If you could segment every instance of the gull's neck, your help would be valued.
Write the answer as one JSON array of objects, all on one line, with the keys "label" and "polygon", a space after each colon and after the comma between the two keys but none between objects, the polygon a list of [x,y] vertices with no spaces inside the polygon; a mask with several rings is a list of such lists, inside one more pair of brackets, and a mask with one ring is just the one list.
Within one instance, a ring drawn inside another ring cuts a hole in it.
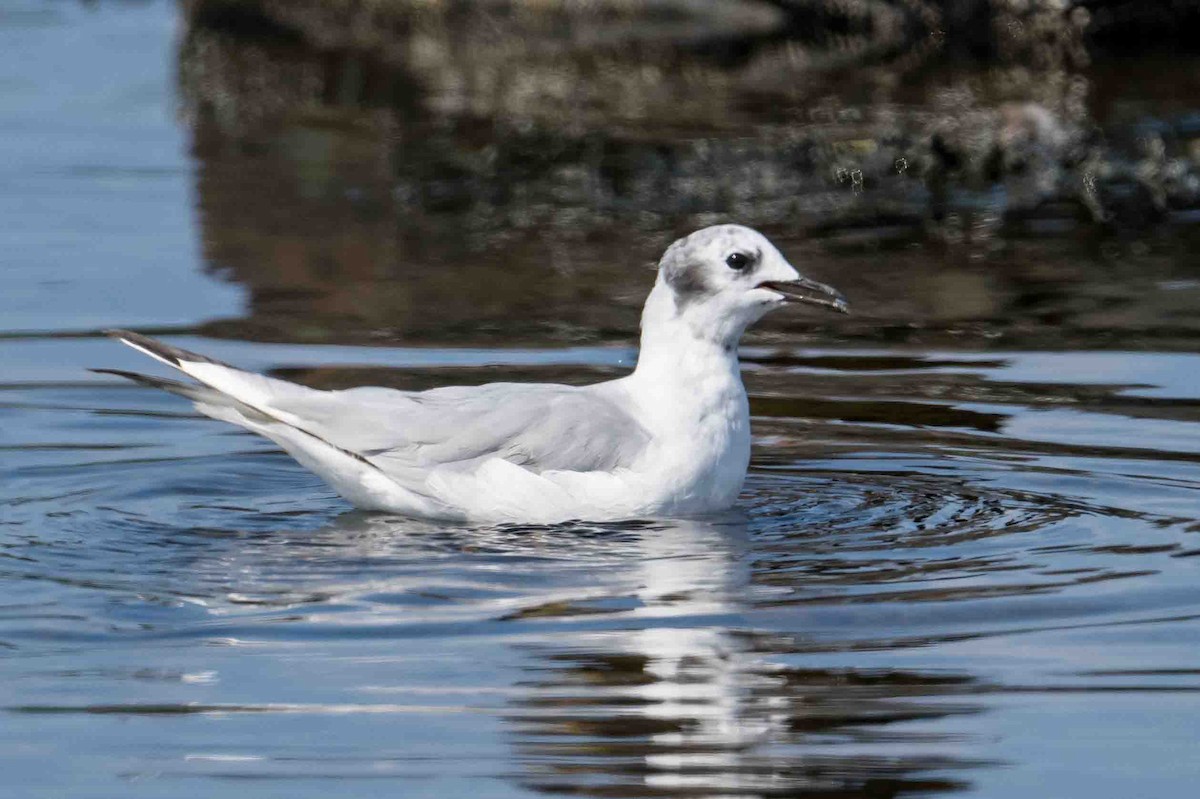
[{"label": "gull's neck", "polygon": [[722,319],[707,319],[701,308],[678,310],[669,287],[660,284],[655,286],[644,307],[641,324],[640,348],[636,372],[641,376],[697,376],[701,373],[738,371],[737,344],[741,331],[733,329]]},{"label": "gull's neck", "polygon": [[669,287],[659,283],[652,291],[643,311],[640,350],[635,371],[629,378],[629,387],[648,415],[685,424],[712,413],[738,413],[746,403],[737,354],[737,341],[742,331],[731,327],[726,320],[706,319],[702,309],[692,308],[680,313]]}]

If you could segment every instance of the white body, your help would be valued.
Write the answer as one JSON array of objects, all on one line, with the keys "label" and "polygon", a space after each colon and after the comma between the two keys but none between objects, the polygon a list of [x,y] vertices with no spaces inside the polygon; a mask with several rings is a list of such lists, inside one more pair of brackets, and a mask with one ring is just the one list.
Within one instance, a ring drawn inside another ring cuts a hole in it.
[{"label": "white body", "polygon": [[703,230],[675,243],[662,258],[656,283],[643,310],[640,356],[635,371],[620,379],[583,387],[503,384],[415,393],[370,388],[328,393],[249,373],[132,333],[114,332],[121,340],[200,381],[198,386],[127,373],[117,373],[191,398],[202,412],[270,438],[358,507],[428,518],[546,523],[574,519],[608,520],[652,516],[691,516],[729,508],[741,490],[750,458],[750,419],[737,356],[737,343],[747,326],[784,301],[784,295],[762,284],[804,280],[760,233],[734,225]]},{"label": "white body", "polygon": [[690,516],[725,509],[734,504],[744,481],[750,457],[750,425],[748,404],[735,349],[726,349],[703,340],[682,338],[682,331],[653,325],[651,336],[643,335],[639,364],[633,373],[620,379],[586,387],[629,413],[650,434],[650,442],[629,465],[608,471],[551,470],[536,474],[499,460],[487,461],[473,474],[433,475],[431,484],[439,498],[466,510],[468,518],[539,521],[623,519],[648,516]]}]

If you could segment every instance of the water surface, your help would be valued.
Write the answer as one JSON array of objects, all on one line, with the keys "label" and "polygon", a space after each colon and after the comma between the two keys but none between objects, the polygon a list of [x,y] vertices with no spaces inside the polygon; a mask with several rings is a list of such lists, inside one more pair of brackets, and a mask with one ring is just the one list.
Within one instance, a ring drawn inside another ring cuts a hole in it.
[{"label": "water surface", "polygon": [[20,3],[0,14],[0,206],[6,219],[0,317],[0,796],[406,796],[1180,796],[1200,781],[1200,462],[1200,357],[1193,350],[1195,279],[1184,225],[1106,245],[1015,234],[986,258],[903,242],[869,246],[779,225],[784,248],[813,275],[846,286],[860,313],[845,322],[801,314],[772,321],[743,350],[756,434],[753,469],[738,509],[710,520],[540,526],[442,526],[355,512],[268,442],[200,417],[179,399],[85,372],[87,367],[145,368],[145,361],[95,332],[108,325],[139,327],[232,362],[325,388],[368,383],[412,387],[509,379],[579,382],[608,378],[631,368],[637,308],[652,276],[643,266],[672,234],[670,225],[570,233],[454,236],[454,214],[396,232],[375,194],[393,173],[368,170],[343,117],[280,134],[296,149],[238,147],[176,122],[173,5]]}]

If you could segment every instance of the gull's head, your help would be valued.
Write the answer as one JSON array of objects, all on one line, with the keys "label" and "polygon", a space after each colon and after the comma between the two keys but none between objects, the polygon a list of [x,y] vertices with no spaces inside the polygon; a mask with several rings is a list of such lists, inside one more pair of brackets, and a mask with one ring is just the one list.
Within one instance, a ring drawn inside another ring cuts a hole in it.
[{"label": "gull's head", "polygon": [[802,276],[764,235],[747,227],[729,224],[704,228],[674,242],[667,249],[659,263],[656,292],[668,292],[673,302],[674,316],[688,323],[695,334],[727,344],[735,344],[745,329],[771,310],[788,303],[810,304],[847,314],[848,305],[844,297],[833,288]]}]

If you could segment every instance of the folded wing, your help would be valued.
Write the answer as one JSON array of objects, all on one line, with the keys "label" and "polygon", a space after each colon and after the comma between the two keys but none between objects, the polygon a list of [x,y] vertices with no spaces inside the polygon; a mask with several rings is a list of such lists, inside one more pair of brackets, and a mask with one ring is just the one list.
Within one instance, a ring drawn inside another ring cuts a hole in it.
[{"label": "folded wing", "polygon": [[[630,465],[647,444],[649,435],[625,409],[592,387],[539,384],[497,383],[471,387],[445,387],[419,393],[380,388],[322,391],[251,373],[128,331],[113,331],[112,336],[200,381],[206,387],[201,398],[188,393],[186,385],[162,380],[150,383],[193,398],[202,411],[260,432],[282,425],[373,467],[408,489],[419,492],[429,473],[436,470],[466,471],[496,458],[535,474],[551,471],[593,472],[614,470]],[[229,398],[228,402],[216,402],[212,393]]]}]

